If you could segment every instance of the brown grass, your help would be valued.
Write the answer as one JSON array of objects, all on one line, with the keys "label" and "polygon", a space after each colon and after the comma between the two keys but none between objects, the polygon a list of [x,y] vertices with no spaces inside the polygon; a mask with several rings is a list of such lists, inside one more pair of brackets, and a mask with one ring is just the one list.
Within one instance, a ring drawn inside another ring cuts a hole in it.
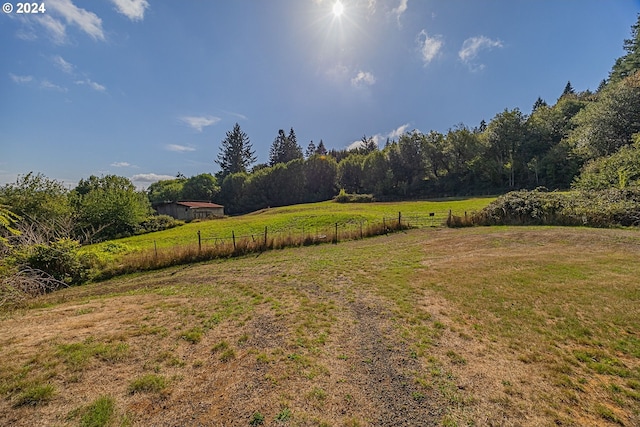
[{"label": "brown grass", "polygon": [[[248,426],[256,412],[264,416],[264,425],[320,426],[463,425],[537,426],[542,425],[638,425],[640,417],[635,393],[640,385],[640,321],[638,288],[640,239],[636,231],[541,228],[474,228],[414,231],[342,244],[289,249],[175,268],[61,291],[39,298],[33,308],[6,314],[0,321],[0,425],[76,425],[79,419],[70,417],[102,396],[111,396],[114,403],[113,425],[205,425]],[[93,350],[82,364],[72,364],[60,350],[85,343],[104,350],[125,343],[128,351],[115,358]],[[51,384],[57,390],[49,400],[36,405],[15,405],[23,391],[36,384]],[[131,382],[145,376],[162,377],[167,385],[158,392],[130,393]],[[288,414],[285,425],[275,421],[280,414]]]}]

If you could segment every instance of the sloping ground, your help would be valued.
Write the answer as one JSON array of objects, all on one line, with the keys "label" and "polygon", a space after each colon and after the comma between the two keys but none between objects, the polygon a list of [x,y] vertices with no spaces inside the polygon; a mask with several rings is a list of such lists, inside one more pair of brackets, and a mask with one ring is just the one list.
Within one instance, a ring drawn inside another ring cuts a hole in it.
[{"label": "sloping ground", "polygon": [[248,426],[253,425],[328,426],[535,425],[640,425],[640,263],[640,235],[637,231],[548,228],[476,228],[463,230],[423,230],[340,244],[269,252],[256,256],[176,268],[61,291],[38,300],[38,306],[5,315],[0,322],[0,425]]}]

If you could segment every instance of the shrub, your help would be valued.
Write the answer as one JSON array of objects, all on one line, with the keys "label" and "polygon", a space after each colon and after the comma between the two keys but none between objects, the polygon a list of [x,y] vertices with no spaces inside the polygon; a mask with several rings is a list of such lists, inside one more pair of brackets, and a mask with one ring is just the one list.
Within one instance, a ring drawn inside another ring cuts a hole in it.
[{"label": "shrub", "polygon": [[26,247],[21,250],[16,252],[16,263],[28,266],[29,268],[40,270],[50,275],[58,281],[68,284],[77,284],[85,282],[89,279],[92,268],[96,263],[95,256],[88,254],[79,254],[80,244],[76,241],[64,238],[53,242],[33,245]]},{"label": "shrub", "polygon": [[[498,198],[484,209],[472,216],[471,222],[476,225],[582,225],[596,227],[627,226],[640,226],[640,189],[618,189],[612,188],[607,190],[564,193],[549,193],[539,190],[510,192]],[[447,223],[452,227],[460,224],[451,224]]]},{"label": "shrub", "polygon": [[155,215],[149,217],[141,223],[139,228],[137,234],[141,234],[165,230],[173,228],[179,226],[184,225],[184,221],[178,220],[168,215]]},{"label": "shrub", "polygon": [[343,189],[341,189],[338,195],[334,199],[335,202],[340,203],[370,203],[375,201],[374,195],[370,194],[352,194],[348,193]]}]

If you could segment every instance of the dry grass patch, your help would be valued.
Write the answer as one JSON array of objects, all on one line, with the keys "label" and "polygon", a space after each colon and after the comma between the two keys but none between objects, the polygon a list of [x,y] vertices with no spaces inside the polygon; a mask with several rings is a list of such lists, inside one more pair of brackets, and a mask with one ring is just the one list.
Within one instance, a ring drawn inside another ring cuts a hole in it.
[{"label": "dry grass patch", "polygon": [[[635,231],[537,228],[478,228],[461,230],[417,231],[342,244],[290,249],[228,260],[180,267],[64,290],[38,299],[32,308],[5,314],[0,321],[0,425],[76,424],[90,411],[118,425],[207,424],[242,425],[417,425],[609,425],[638,423],[640,303],[637,285],[640,239]],[[33,404],[15,405],[32,386],[51,386],[55,392]]]}]

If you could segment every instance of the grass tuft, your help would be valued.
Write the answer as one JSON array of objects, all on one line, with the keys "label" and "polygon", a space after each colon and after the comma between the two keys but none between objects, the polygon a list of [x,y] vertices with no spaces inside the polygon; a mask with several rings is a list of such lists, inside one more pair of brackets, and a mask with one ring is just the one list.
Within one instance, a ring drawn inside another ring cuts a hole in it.
[{"label": "grass tuft", "polygon": [[163,377],[158,375],[152,374],[148,374],[137,378],[130,383],[128,390],[130,394],[141,393],[158,393],[164,390],[167,386],[167,380]]}]

